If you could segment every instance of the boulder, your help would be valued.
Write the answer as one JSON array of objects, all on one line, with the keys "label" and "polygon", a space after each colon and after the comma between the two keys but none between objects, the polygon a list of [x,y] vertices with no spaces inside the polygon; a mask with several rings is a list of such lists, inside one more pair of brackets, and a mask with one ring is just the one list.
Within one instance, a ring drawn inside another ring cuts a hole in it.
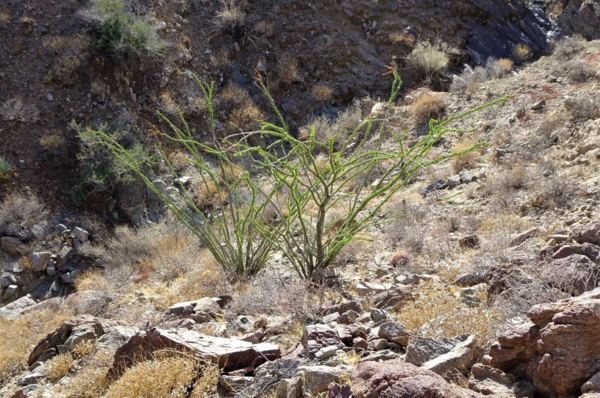
[{"label": "boulder", "polygon": [[119,348],[115,353],[113,365],[107,376],[112,379],[117,378],[122,371],[132,365],[132,358],[139,356],[148,356],[158,349],[171,349],[193,353],[203,359],[215,362],[225,373],[247,367],[255,367],[267,361],[275,360],[281,356],[281,352],[278,346],[271,344],[254,344],[236,339],[229,339],[204,335],[195,331],[183,329],[167,330],[153,328],[144,332],[139,332],[130,338],[128,342]]},{"label": "boulder", "polygon": [[31,270],[34,272],[41,272],[45,271],[47,265],[50,259],[51,253],[47,251],[43,252],[37,252],[33,253],[30,257],[31,263]]},{"label": "boulder", "polygon": [[405,346],[407,345],[410,337],[412,337],[412,333],[407,330],[401,323],[388,322],[383,324],[379,328],[378,336],[389,341]]},{"label": "boulder", "polygon": [[476,346],[477,340],[476,336],[470,335],[463,341],[457,344],[448,352],[428,361],[422,365],[422,367],[443,376],[448,376],[458,372],[466,375],[468,370],[473,364],[481,353]]},{"label": "boulder", "polygon": [[66,264],[72,257],[73,253],[73,249],[69,246],[65,245],[60,251],[57,256],[56,262],[56,266],[59,268]]},{"label": "boulder", "polygon": [[412,299],[412,288],[409,286],[392,286],[390,289],[378,294],[373,298],[373,302],[376,307],[380,309],[387,308],[397,308],[407,301]]},{"label": "boulder", "polygon": [[371,361],[360,363],[357,369],[351,374],[353,398],[359,398],[476,398],[483,398],[483,395],[448,383],[440,376],[430,371],[405,362],[400,360],[392,360],[384,362],[375,362]]},{"label": "boulder", "polygon": [[295,376],[301,378],[303,381],[303,385],[302,389],[305,397],[314,397],[323,392],[328,391],[328,388],[331,383],[339,382],[349,376],[350,370],[339,367],[319,366],[300,366],[297,370]]},{"label": "boulder", "polygon": [[5,236],[0,239],[0,248],[8,254],[11,255],[25,254],[27,251],[27,246],[22,242],[18,238],[9,236]]},{"label": "boulder", "polygon": [[70,294],[64,301],[64,306],[74,311],[75,315],[81,315],[85,314],[96,315],[103,311],[110,302],[112,297],[102,291],[86,290],[81,291]]},{"label": "boulder", "polygon": [[595,221],[587,225],[578,227],[573,230],[570,235],[572,239],[581,244],[584,243],[589,243],[597,245],[600,245],[600,221]]},{"label": "boulder", "polygon": [[420,337],[419,336],[411,338],[406,348],[406,361],[415,365],[420,366],[429,361],[448,353],[458,344],[465,341],[470,335],[462,335],[452,338]]},{"label": "boulder", "polygon": [[337,383],[333,383],[328,386],[327,397],[328,398],[351,398],[352,393],[351,390],[351,386],[347,385],[341,385]]},{"label": "boulder", "polygon": [[327,302],[322,306],[320,311],[322,315],[329,315],[335,313],[341,314],[345,313],[349,311],[354,311],[360,313],[362,312],[362,307],[359,301],[355,300],[345,302],[336,304],[337,303]]},{"label": "boulder", "polygon": [[355,289],[358,295],[363,296],[371,295],[380,293],[384,292],[389,288],[384,285],[379,283],[375,283],[362,281],[355,284]]},{"label": "boulder", "polygon": [[341,349],[345,347],[345,345],[336,332],[330,326],[318,324],[316,325],[307,325],[304,330],[301,340],[306,358],[313,359],[315,358],[315,354],[323,347],[334,346]]},{"label": "boulder", "polygon": [[13,319],[18,318],[22,311],[26,308],[36,304],[32,298],[28,296],[24,296],[10,303],[5,306],[0,308],[0,318]]},{"label": "boulder", "polygon": [[595,289],[577,297],[548,304],[534,305],[528,313],[528,317],[533,322],[514,327],[499,337],[498,342],[492,345],[488,356],[484,356],[483,363],[521,378],[525,378],[532,383],[537,394],[541,396],[565,396],[578,395],[583,385],[593,376],[600,371],[600,364],[597,360],[600,355],[600,289]]},{"label": "boulder", "polygon": [[254,377],[242,376],[221,375],[219,380],[219,384],[226,390],[233,393],[243,390],[248,387],[254,383]]},{"label": "boulder", "polygon": [[100,321],[92,317],[83,317],[79,318],[76,318],[70,321],[62,323],[59,327],[45,336],[34,346],[29,355],[27,361],[28,365],[31,366],[45,353],[58,351],[57,347],[60,345],[65,345],[65,342],[73,335],[73,331],[91,331],[96,338],[102,336],[104,333],[104,329]]},{"label": "boulder", "polygon": [[499,398],[523,398],[533,396],[532,385],[517,381],[516,377],[510,374],[506,374],[500,370],[478,363],[471,368],[471,375],[468,381],[468,386],[471,390],[482,393],[487,396],[491,396]]},{"label": "boulder", "polygon": [[579,295],[586,291],[594,289],[600,280],[600,267],[586,256],[579,254],[574,254],[567,257],[554,260],[546,264],[542,270],[541,275],[542,280],[556,287],[575,295]]}]

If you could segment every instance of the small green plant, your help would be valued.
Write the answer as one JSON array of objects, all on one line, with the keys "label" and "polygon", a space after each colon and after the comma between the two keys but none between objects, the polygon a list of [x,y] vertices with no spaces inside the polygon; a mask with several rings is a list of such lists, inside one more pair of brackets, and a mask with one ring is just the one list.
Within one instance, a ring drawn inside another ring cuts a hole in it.
[{"label": "small green plant", "polygon": [[[377,215],[384,204],[405,185],[418,170],[489,144],[482,142],[458,152],[446,154],[433,159],[427,157],[431,149],[447,133],[459,130],[450,124],[474,112],[506,100],[506,97],[452,117],[442,122],[435,120],[429,121],[429,133],[410,147],[405,141],[407,132],[391,136],[399,148],[395,151],[383,150],[383,144],[387,117],[402,82],[397,72],[392,70],[394,78],[390,97],[383,112],[368,117],[358,125],[336,150],[334,137],[319,141],[313,126],[307,137],[296,138],[290,133],[287,125],[262,80],[258,79],[259,85],[271,103],[278,118],[278,124],[263,121],[259,134],[271,136],[275,140],[267,149],[246,147],[242,152],[255,155],[256,160],[286,193],[287,198],[276,200],[283,205],[276,208],[280,215],[278,227],[261,231],[283,254],[302,277],[309,278],[330,265],[346,245],[361,232],[377,223],[381,222]],[[369,177],[374,174],[381,164],[387,165],[382,174],[372,184]],[[326,157],[314,154],[325,152]]]},{"label": "small green plant", "polygon": [[92,46],[101,51],[107,51],[117,54],[121,54],[129,52],[138,54],[142,53],[149,54],[159,54],[163,51],[164,46],[157,34],[155,29],[149,22],[139,18],[132,17],[127,14],[122,0],[98,0],[94,3],[93,12],[98,22],[95,32],[92,39]]},{"label": "small green plant", "polygon": [[10,170],[11,172],[12,165],[7,159],[1,156],[0,157],[0,180],[7,180],[10,176]]}]

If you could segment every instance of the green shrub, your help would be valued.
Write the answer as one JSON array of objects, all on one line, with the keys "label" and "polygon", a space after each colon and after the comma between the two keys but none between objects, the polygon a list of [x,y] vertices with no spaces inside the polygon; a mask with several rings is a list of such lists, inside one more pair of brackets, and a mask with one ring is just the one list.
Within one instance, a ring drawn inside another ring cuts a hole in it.
[{"label": "green shrub", "polygon": [[5,180],[9,178],[10,176],[10,171],[12,167],[12,164],[5,158],[1,156],[0,157],[0,180]]},{"label": "green shrub", "polygon": [[101,51],[106,51],[118,54],[129,53],[142,54],[160,54],[164,46],[157,34],[155,29],[149,22],[142,19],[132,17],[127,14],[122,0],[97,0],[94,4],[93,9],[98,25],[95,33],[92,39],[92,46]]}]

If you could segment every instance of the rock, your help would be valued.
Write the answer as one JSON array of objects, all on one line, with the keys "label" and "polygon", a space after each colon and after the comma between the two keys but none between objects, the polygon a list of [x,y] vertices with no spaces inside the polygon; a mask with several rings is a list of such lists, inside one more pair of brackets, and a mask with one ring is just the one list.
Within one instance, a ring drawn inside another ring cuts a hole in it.
[{"label": "rock", "polygon": [[321,319],[324,324],[330,324],[337,321],[340,316],[341,315],[337,312],[334,312],[334,313],[327,315],[323,316],[322,319]]},{"label": "rock", "polygon": [[340,349],[345,347],[344,343],[341,340],[336,332],[328,326],[324,325],[307,325],[304,330],[301,340],[306,358],[313,359],[315,358],[315,354],[323,347],[333,346]]},{"label": "rock", "polygon": [[392,351],[388,350],[383,350],[369,355],[359,360],[359,363],[369,362],[372,361],[379,362],[391,360],[400,358],[400,355]]},{"label": "rock", "polygon": [[539,232],[539,228],[533,228],[529,230],[519,234],[516,236],[512,237],[509,243],[509,247],[514,247],[520,245],[533,237]]},{"label": "rock", "polygon": [[426,362],[422,366],[422,368],[432,371],[440,375],[445,376],[458,372],[466,375],[467,371],[475,361],[480,353],[477,349],[476,344],[477,340],[475,335],[470,335],[463,341],[455,345],[449,352],[439,356]]},{"label": "rock", "polygon": [[366,339],[367,338],[366,334],[364,330],[361,326],[355,325],[338,325],[334,328],[336,333],[342,342],[344,344],[349,347],[353,345],[353,340],[358,337]]},{"label": "rock", "polygon": [[546,100],[544,99],[542,99],[538,101],[531,106],[531,110],[539,110],[543,109],[546,105]]},{"label": "rock", "polygon": [[264,333],[262,331],[258,330],[253,332],[244,335],[240,337],[240,340],[249,342],[255,344],[257,344],[261,342],[264,337]]},{"label": "rock", "polygon": [[387,289],[385,285],[378,283],[374,283],[362,281],[355,285],[355,289],[358,295],[363,296],[375,294],[387,291]]},{"label": "rock", "polygon": [[335,355],[338,350],[339,349],[335,346],[331,346],[327,347],[323,347],[315,354],[315,358],[319,360],[323,360]]},{"label": "rock", "polygon": [[351,398],[351,386],[347,385],[340,385],[336,383],[333,383],[328,386],[328,393],[327,398]]},{"label": "rock", "polygon": [[541,279],[546,282],[556,287],[575,295],[579,295],[586,291],[594,289],[600,280],[600,269],[597,264],[592,261],[586,256],[578,254],[574,254],[567,257],[554,260],[545,265],[541,273]]},{"label": "rock", "polygon": [[254,377],[239,376],[221,375],[219,379],[219,384],[228,391],[234,393],[242,390],[248,387],[254,383]]},{"label": "rock", "polygon": [[357,369],[351,374],[353,398],[468,398],[479,398],[484,396],[480,394],[448,383],[440,376],[430,371],[419,368],[414,365],[398,360],[392,360],[384,362],[375,362],[371,361],[360,363]]},{"label": "rock", "polygon": [[390,289],[378,294],[373,298],[373,302],[378,309],[388,308],[397,309],[405,302],[412,299],[412,288],[409,286],[392,286]]},{"label": "rock", "polygon": [[350,374],[349,370],[337,367],[323,366],[317,365],[319,366],[302,366],[298,368],[295,375],[303,380],[303,390],[304,396],[309,397],[317,396],[319,393],[326,392],[330,383],[339,382],[344,379]]},{"label": "rock", "polygon": [[48,276],[54,276],[56,273],[56,266],[52,264],[51,265],[47,265],[45,270]]},{"label": "rock", "polygon": [[353,301],[348,301],[343,303],[335,304],[327,303],[322,306],[320,311],[322,315],[327,315],[335,313],[342,314],[348,311],[354,311],[359,313],[362,312],[362,307],[359,301],[355,300],[351,300]]},{"label": "rock", "polygon": [[339,316],[337,320],[337,323],[342,324],[346,324],[350,325],[355,323],[359,316],[360,315],[356,311],[350,310]]},{"label": "rock", "polygon": [[577,297],[548,304],[534,305],[528,313],[528,317],[534,322],[515,327],[500,336],[490,349],[489,355],[484,357],[483,363],[522,378],[527,378],[533,385],[537,394],[541,396],[565,396],[578,395],[584,383],[600,371],[597,360],[600,356],[600,347],[597,343],[600,338],[600,289],[594,289]]},{"label": "rock", "polygon": [[10,299],[16,292],[18,288],[18,285],[14,284],[16,285],[8,285],[4,291],[0,299],[0,300],[5,301]]},{"label": "rock", "polygon": [[59,297],[54,297],[43,301],[39,303],[30,305],[24,308],[20,312],[21,314],[25,314],[34,312],[47,310],[56,311],[61,307],[63,303],[63,299]]},{"label": "rock", "polygon": [[211,298],[206,297],[199,300],[197,300],[190,318],[199,323],[206,322],[211,320],[221,315],[221,308],[218,303]]},{"label": "rock", "polygon": [[476,272],[474,273],[467,273],[459,275],[453,282],[456,285],[464,287],[469,287],[477,285],[486,282],[485,273],[481,272]]},{"label": "rock", "polygon": [[410,339],[406,349],[406,361],[416,365],[420,366],[427,362],[436,358],[449,352],[458,344],[465,341],[470,335],[462,335],[457,337],[451,338],[421,337],[417,336]]},{"label": "rock", "polygon": [[596,392],[600,392],[600,373],[596,373],[596,374],[583,384],[580,390],[583,393]]},{"label": "rock", "polygon": [[150,356],[156,349],[171,349],[187,351],[203,359],[215,362],[225,373],[250,366],[255,367],[267,361],[275,360],[281,356],[281,352],[278,346],[271,344],[254,344],[240,340],[223,338],[204,335],[195,331],[182,329],[167,330],[153,328],[144,332],[139,332],[116,351],[112,368],[108,371],[108,378],[115,379],[125,369],[132,365],[132,359],[137,355]]},{"label": "rock", "polygon": [[56,266],[59,268],[66,264],[71,259],[72,255],[72,248],[69,246],[64,246],[58,254],[57,257],[56,262]]},{"label": "rock", "polygon": [[532,279],[523,274],[521,270],[511,264],[498,264],[500,265],[493,266],[488,269],[485,274],[485,281],[488,285],[488,298],[501,293],[507,289],[515,286],[516,285],[520,285],[527,284],[532,282]]},{"label": "rock", "polygon": [[400,250],[395,253],[392,256],[390,260],[390,266],[394,267],[395,268],[404,267],[409,264],[411,260],[410,256],[406,251]]},{"label": "rock", "polygon": [[388,314],[385,310],[376,308],[372,308],[370,311],[370,315],[373,321],[376,322],[380,322],[388,318]]},{"label": "rock", "polygon": [[426,187],[419,190],[418,191],[421,195],[425,196],[430,193],[443,188],[446,186],[446,180],[440,179],[433,183],[426,186]]},{"label": "rock", "polygon": [[459,247],[462,249],[472,249],[479,248],[480,246],[480,240],[477,235],[472,235],[460,239],[459,242]]},{"label": "rock", "polygon": [[387,347],[388,340],[383,338],[379,338],[371,341],[368,344],[367,349],[371,351],[380,351],[386,349]]},{"label": "rock", "polygon": [[47,252],[37,252],[33,253],[30,257],[31,263],[31,270],[34,272],[42,272],[45,270],[48,263],[50,259],[51,253],[46,251]]},{"label": "rock", "polygon": [[75,238],[76,238],[81,242],[83,243],[88,241],[89,237],[89,235],[88,231],[81,229],[83,228],[75,227],[73,231]]},{"label": "rock", "polygon": [[595,221],[587,225],[578,227],[573,230],[570,235],[572,239],[581,244],[584,243],[591,243],[596,245],[600,245],[600,221]]},{"label": "rock", "polygon": [[85,314],[96,315],[102,312],[111,301],[111,297],[105,293],[100,291],[84,290],[85,291],[76,292],[69,295],[64,302],[65,307],[69,308],[77,315],[81,315]]},{"label": "rock", "polygon": [[54,229],[54,233],[57,234],[61,235],[64,232],[70,230],[63,224],[57,224]]},{"label": "rock", "polygon": [[100,321],[92,317],[80,317],[67,322],[62,323],[59,327],[42,338],[31,351],[27,360],[28,365],[31,366],[46,352],[53,349],[56,350],[58,345],[64,345],[67,340],[72,334],[73,330],[85,330],[89,327],[97,338],[104,334],[104,330]]},{"label": "rock", "polygon": [[0,239],[0,248],[8,254],[10,255],[25,254],[27,251],[27,246],[22,242],[18,238],[9,236],[5,236]]},{"label": "rock", "polygon": [[37,303],[29,296],[24,296],[0,308],[0,317],[2,317],[11,320],[18,318],[22,310]]},{"label": "rock", "polygon": [[37,384],[41,379],[46,378],[44,374],[36,371],[20,377],[17,380],[17,384],[23,386],[34,384]]},{"label": "rock", "polygon": [[408,344],[409,338],[413,335],[400,323],[387,322],[380,326],[378,336],[387,340],[394,342],[403,346],[405,346]]},{"label": "rock", "polygon": [[471,375],[468,381],[468,387],[472,390],[483,394],[487,396],[493,396],[499,398],[522,398],[534,396],[531,389],[531,385],[517,381],[513,375],[504,373],[500,370],[478,363],[471,368]]},{"label": "rock", "polygon": [[277,386],[276,390],[277,398],[302,398],[302,380],[298,377],[288,379],[282,379]]},{"label": "rock", "polygon": [[461,179],[459,175],[455,175],[447,179],[446,183],[448,187],[454,187],[460,185],[461,181]]},{"label": "rock", "polygon": [[367,350],[368,348],[368,343],[365,339],[360,337],[357,337],[353,339],[352,346],[355,350]]},{"label": "rock", "polygon": [[467,170],[462,170],[459,174],[460,182],[464,184],[470,183],[472,180],[472,178],[470,174]]},{"label": "rock", "polygon": [[87,323],[73,327],[70,335],[64,343],[69,352],[73,351],[78,344],[88,341],[95,341],[100,337],[97,332],[105,333],[102,329],[97,329],[96,324]]}]

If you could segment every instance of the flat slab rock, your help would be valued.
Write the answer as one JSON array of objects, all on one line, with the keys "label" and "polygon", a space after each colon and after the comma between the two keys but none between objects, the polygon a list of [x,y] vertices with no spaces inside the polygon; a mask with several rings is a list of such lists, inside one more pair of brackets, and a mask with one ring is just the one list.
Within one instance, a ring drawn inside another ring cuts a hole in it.
[{"label": "flat slab rock", "polygon": [[276,345],[266,343],[254,344],[245,341],[209,336],[190,330],[181,329],[167,330],[154,328],[147,331],[138,333],[116,351],[112,368],[108,372],[108,378],[117,378],[122,371],[132,365],[132,358],[143,356],[147,357],[154,351],[167,348],[191,352],[197,354],[203,358],[217,363],[224,373],[247,367],[256,367],[265,362],[277,359],[281,356],[280,348]]}]

